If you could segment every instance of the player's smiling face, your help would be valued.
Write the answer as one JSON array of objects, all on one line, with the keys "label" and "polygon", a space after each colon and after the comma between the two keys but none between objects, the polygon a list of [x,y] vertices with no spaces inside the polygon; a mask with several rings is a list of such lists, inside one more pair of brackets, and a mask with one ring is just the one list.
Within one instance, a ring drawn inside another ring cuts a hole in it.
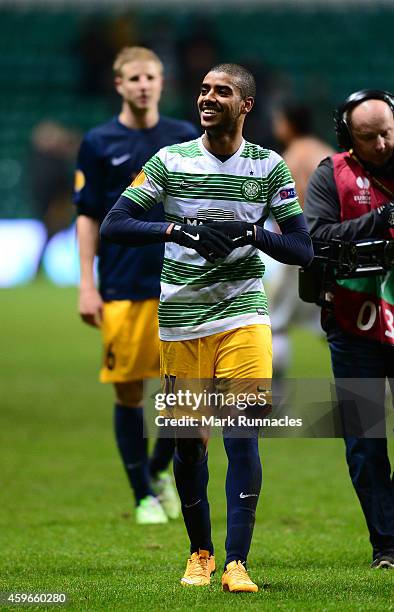
[{"label": "player's smiling face", "polygon": [[232,76],[224,72],[209,72],[203,80],[197,102],[200,115],[201,126],[208,131],[230,131],[250,109],[253,103],[251,98],[243,99],[240,90]]},{"label": "player's smiling face", "polygon": [[163,79],[160,67],[155,61],[132,61],[124,64],[121,69],[122,75],[115,78],[115,82],[116,90],[129,105],[136,111],[148,110],[157,106],[159,102],[163,85]]}]

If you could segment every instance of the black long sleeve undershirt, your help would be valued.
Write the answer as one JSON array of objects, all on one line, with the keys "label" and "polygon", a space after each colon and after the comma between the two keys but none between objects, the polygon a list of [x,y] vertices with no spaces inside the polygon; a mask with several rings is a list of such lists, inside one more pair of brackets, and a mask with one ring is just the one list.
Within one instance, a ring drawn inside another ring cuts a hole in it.
[{"label": "black long sleeve undershirt", "polygon": [[[171,237],[166,232],[169,222],[147,222],[138,219],[144,212],[141,207],[125,196],[121,196],[119,200],[107,215],[101,227],[100,233],[101,237],[111,242],[128,246],[143,246],[149,244],[170,241]],[[313,256],[312,245],[303,214],[299,214],[281,223],[280,227],[282,234],[272,233],[257,225],[255,246],[275,259],[283,263],[305,266],[309,263]]]},{"label": "black long sleeve undershirt", "polygon": [[311,239],[307,228],[305,219],[303,214],[301,213],[286,220],[279,224],[281,234],[271,232],[257,225],[256,228],[256,237],[255,246],[273,258],[282,263],[303,266],[308,266],[314,255]]},{"label": "black long sleeve undershirt", "polygon": [[144,213],[144,209],[127,197],[121,196],[105,218],[100,229],[100,237],[105,239],[110,242],[131,247],[143,246],[156,243],[165,242],[168,238],[166,231],[170,224],[167,222],[151,222],[138,220]]}]

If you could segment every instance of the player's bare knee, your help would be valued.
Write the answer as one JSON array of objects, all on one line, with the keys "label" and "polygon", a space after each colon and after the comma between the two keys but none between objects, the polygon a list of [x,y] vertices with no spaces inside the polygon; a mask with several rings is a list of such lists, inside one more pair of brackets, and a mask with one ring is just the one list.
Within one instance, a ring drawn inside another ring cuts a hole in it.
[{"label": "player's bare knee", "polygon": [[114,385],[116,394],[116,398],[117,402],[123,406],[130,407],[141,407],[143,403],[143,381],[132,381],[134,382],[120,383],[115,383]]}]

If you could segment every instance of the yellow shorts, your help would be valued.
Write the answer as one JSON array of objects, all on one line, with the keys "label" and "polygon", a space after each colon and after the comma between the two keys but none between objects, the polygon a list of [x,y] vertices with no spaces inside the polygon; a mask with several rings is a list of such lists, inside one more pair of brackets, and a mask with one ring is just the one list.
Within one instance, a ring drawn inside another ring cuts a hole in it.
[{"label": "yellow shorts", "polygon": [[[181,341],[160,341],[160,366],[163,390],[166,394],[188,391],[200,393],[204,390],[219,390],[224,391],[228,394],[256,394],[259,390],[264,391],[267,403],[271,405],[272,353],[272,344],[271,327],[261,324],[248,326],[196,339]],[[187,414],[188,410],[183,408],[179,414]]]},{"label": "yellow shorts", "polygon": [[104,348],[103,364],[100,373],[100,382],[120,383],[130,382],[147,378],[157,378],[159,374],[159,342],[157,313],[158,305],[158,299],[150,299],[142,301],[133,301],[125,300],[104,302],[102,329]]},{"label": "yellow shorts", "polygon": [[207,379],[220,378],[233,379],[248,378],[252,379],[259,378],[272,379],[272,343],[271,328],[266,324],[247,326],[196,339],[177,341],[160,341],[160,371],[162,377],[166,376],[187,379]]}]

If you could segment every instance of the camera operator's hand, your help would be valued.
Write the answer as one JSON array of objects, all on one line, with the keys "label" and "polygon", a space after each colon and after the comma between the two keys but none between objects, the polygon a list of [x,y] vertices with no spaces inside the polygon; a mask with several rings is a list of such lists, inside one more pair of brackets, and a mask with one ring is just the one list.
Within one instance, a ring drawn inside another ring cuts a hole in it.
[{"label": "camera operator's hand", "polygon": [[216,228],[205,225],[194,226],[186,224],[175,224],[168,236],[167,240],[195,250],[204,258],[211,263],[215,263],[215,260],[219,258],[225,258],[234,248],[230,238]]},{"label": "camera operator's hand", "polygon": [[242,246],[254,244],[255,238],[255,229],[254,224],[238,221],[210,221],[205,225],[218,229],[231,240],[233,244],[233,248],[243,247]]},{"label": "camera operator's hand", "polygon": [[388,203],[381,206],[377,209],[379,214],[387,224],[390,228],[394,228],[394,202],[388,202]]}]

